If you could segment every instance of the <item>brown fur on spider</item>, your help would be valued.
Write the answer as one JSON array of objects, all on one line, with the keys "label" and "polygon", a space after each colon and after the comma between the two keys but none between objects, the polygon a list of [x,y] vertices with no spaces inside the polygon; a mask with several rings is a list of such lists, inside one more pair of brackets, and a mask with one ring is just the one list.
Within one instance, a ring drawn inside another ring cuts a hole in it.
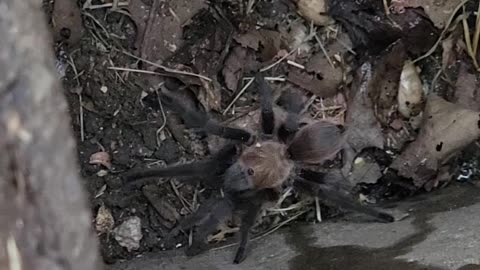
[{"label": "brown fur on spider", "polygon": [[167,91],[163,91],[161,100],[168,104],[195,128],[201,128],[206,132],[230,140],[230,142],[207,160],[162,168],[155,168],[132,171],[126,176],[129,180],[152,177],[201,176],[210,183],[218,183],[225,193],[224,198],[207,200],[196,212],[182,220],[170,235],[174,236],[181,230],[197,227],[193,243],[186,251],[187,255],[195,255],[206,249],[208,235],[215,231],[218,226],[235,212],[241,212],[240,243],[233,262],[238,264],[245,259],[250,230],[255,223],[256,218],[264,203],[274,200],[284,184],[292,182],[295,187],[345,208],[361,212],[384,222],[391,222],[395,220],[391,215],[363,205],[351,197],[347,189],[343,187],[341,176],[333,174],[323,174],[302,168],[303,165],[319,164],[335,156],[342,148],[345,136],[338,127],[331,123],[323,121],[314,121],[301,125],[300,116],[303,106],[300,97],[290,93],[286,100],[286,115],[279,117],[274,113],[272,91],[261,75],[257,74],[255,79],[260,98],[260,120],[261,132],[254,134],[245,130],[221,125],[211,119],[204,113],[185,106],[173,95]]}]

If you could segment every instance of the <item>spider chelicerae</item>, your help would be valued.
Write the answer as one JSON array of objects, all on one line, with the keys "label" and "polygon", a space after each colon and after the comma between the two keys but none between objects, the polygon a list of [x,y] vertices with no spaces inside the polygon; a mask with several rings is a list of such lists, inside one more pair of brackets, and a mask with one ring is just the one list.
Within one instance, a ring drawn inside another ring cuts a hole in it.
[{"label": "spider chelicerae", "polygon": [[319,120],[302,123],[300,115],[304,106],[300,97],[288,91],[283,115],[273,101],[272,89],[258,72],[255,76],[255,85],[260,95],[260,131],[256,135],[243,129],[224,126],[213,120],[205,113],[185,105],[168,91],[162,91],[162,101],[182,116],[185,121],[191,123],[193,128],[199,128],[207,133],[227,139],[228,143],[210,157],[201,161],[161,168],[137,169],[128,173],[126,177],[128,181],[142,178],[157,177],[173,177],[190,176],[199,177],[201,181],[223,189],[225,195],[220,198],[212,198],[203,203],[196,212],[180,221],[177,227],[169,234],[174,237],[181,230],[196,228],[192,244],[185,252],[192,257],[206,249],[208,236],[214,232],[219,225],[235,213],[239,213],[242,221],[239,232],[240,242],[233,263],[241,263],[246,257],[249,234],[263,205],[267,202],[276,200],[282,189],[289,185],[299,190],[328,201],[348,210],[358,211],[383,222],[393,222],[394,218],[388,214],[362,204],[352,197],[339,170],[323,173],[307,169],[308,165],[320,164],[338,154],[345,141],[345,132],[330,122]]}]

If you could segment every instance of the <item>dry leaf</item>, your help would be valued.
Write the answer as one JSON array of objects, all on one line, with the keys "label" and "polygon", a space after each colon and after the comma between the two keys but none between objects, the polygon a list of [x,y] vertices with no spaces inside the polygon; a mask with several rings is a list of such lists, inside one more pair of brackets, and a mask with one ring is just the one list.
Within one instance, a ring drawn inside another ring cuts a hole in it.
[{"label": "dry leaf", "polygon": [[298,0],[297,5],[298,13],[308,21],[312,21],[315,25],[324,26],[329,25],[334,23],[334,21],[327,13],[327,5],[326,0]]},{"label": "dry leaf", "polygon": [[424,53],[430,49],[437,39],[438,31],[424,13],[424,12],[418,9],[409,9],[401,14],[391,14],[387,17],[384,10],[384,6],[382,1],[352,1],[332,0],[330,5],[329,12],[331,16],[342,24],[346,29],[355,47],[369,52],[373,54],[377,54],[401,38],[405,42],[407,50],[415,55]]},{"label": "dry leaf", "polygon": [[399,13],[405,12],[405,9],[410,7],[413,8],[422,7],[425,11],[428,16],[433,22],[436,27],[440,29],[444,28],[449,18],[454,10],[463,0],[398,0],[392,0],[391,4],[391,8],[394,12]]},{"label": "dry leaf", "polygon": [[232,50],[225,62],[224,67],[222,71],[227,88],[232,91],[236,91],[240,80],[243,76],[244,67],[247,53],[247,49],[240,46],[235,46]]},{"label": "dry leaf", "polygon": [[67,41],[68,45],[73,45],[79,42],[85,31],[82,20],[81,15],[81,11],[79,7],[75,1],[69,0],[56,0],[54,3],[52,18],[55,41]]},{"label": "dry leaf", "polygon": [[403,65],[403,64],[407,57],[404,44],[400,41],[393,44],[383,53],[379,57],[374,63],[373,77],[369,83],[368,94],[372,99],[376,108],[375,111],[376,116],[383,125],[388,125],[392,121],[391,116],[395,112],[398,103],[397,98]]},{"label": "dry leaf", "polygon": [[412,116],[418,115],[422,109],[421,106],[424,100],[423,95],[424,94],[421,79],[416,67],[411,60],[407,60],[404,64],[400,79],[400,84],[398,92],[398,110],[404,117],[409,118]]},{"label": "dry leaf", "polygon": [[142,191],[145,196],[155,209],[159,215],[163,218],[163,225],[168,228],[173,228],[176,222],[180,217],[175,207],[173,206],[164,198],[164,194],[162,194],[156,185],[148,185],[143,187]]},{"label": "dry leaf", "polygon": [[282,49],[283,45],[283,36],[280,32],[276,31],[269,30],[263,29],[254,29],[244,34],[238,35],[233,38],[244,47],[253,49],[260,52],[260,61],[265,62],[272,60],[278,53]]},{"label": "dry leaf", "polygon": [[351,175],[348,176],[349,181],[353,184],[363,183],[372,184],[376,183],[382,176],[381,169],[377,162],[369,158],[359,157],[355,159],[352,169]]},{"label": "dry leaf", "polygon": [[480,82],[478,77],[478,73],[472,68],[473,73],[469,73],[468,67],[465,63],[461,63],[457,81],[456,83],[455,96],[456,103],[465,107],[465,108],[477,111],[480,111],[480,98],[479,87]]},{"label": "dry leaf", "polygon": [[114,226],[114,219],[110,209],[109,209],[103,205],[99,208],[95,221],[96,219],[96,230],[101,234],[106,233],[110,233],[112,230]]},{"label": "dry leaf", "polygon": [[182,43],[182,26],[200,10],[205,7],[205,0],[177,0],[170,3],[168,8],[162,7],[160,1],[147,1],[154,4],[150,5],[145,4],[146,1],[137,0],[135,1],[129,1],[128,9],[137,28],[137,34],[135,43],[135,47],[140,51],[140,56],[151,61],[164,60],[175,53]]},{"label": "dry leaf", "polygon": [[346,53],[348,50],[337,41],[324,45],[329,56],[334,65],[333,67],[323,52],[316,53],[309,59],[305,66],[305,70],[302,70],[295,67],[290,67],[287,79],[294,84],[320,97],[330,97],[336,94],[340,85],[343,81],[344,71],[339,63],[334,60],[333,55],[342,55]]},{"label": "dry leaf", "polygon": [[345,175],[350,172],[354,158],[362,149],[369,147],[374,147],[383,149],[385,141],[382,132],[382,128],[374,113],[373,107],[374,105],[369,96],[370,89],[373,76],[373,68],[371,63],[366,62],[358,69],[355,75],[354,80],[347,96],[348,104],[348,108],[346,116],[346,124],[347,144],[345,148],[344,166],[342,170]]},{"label": "dry leaf", "polygon": [[107,168],[110,169],[112,167],[110,154],[106,152],[99,152],[92,154],[90,157],[89,164],[96,165],[102,165]]},{"label": "dry leaf", "polygon": [[423,124],[416,140],[410,144],[402,154],[392,163],[391,167],[397,170],[401,176],[412,178],[416,186],[421,187],[427,182],[431,180],[437,174],[437,170],[449,160],[454,155],[478,138],[480,134],[480,113],[476,111],[465,109],[461,106],[448,102],[434,94],[430,94],[428,98],[424,114]]}]

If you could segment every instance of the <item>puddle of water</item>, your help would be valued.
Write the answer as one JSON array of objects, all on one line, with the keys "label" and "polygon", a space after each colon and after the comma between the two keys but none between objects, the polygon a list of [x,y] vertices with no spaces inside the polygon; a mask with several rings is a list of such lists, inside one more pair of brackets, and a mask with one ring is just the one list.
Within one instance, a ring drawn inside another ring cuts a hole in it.
[{"label": "puddle of water", "polygon": [[[412,224],[416,227],[416,232],[408,236],[391,246],[383,248],[372,248],[350,245],[327,247],[320,247],[315,245],[316,239],[307,236],[313,235],[312,227],[302,228],[292,228],[286,232],[286,242],[290,244],[299,254],[288,263],[291,270],[307,270],[311,269],[334,270],[362,270],[366,269],[375,270],[441,270],[442,268],[424,265],[416,262],[410,262],[395,258],[411,251],[412,247],[424,241],[435,229],[428,221],[436,213],[448,211],[475,204],[480,201],[480,190],[473,188],[469,185],[452,185],[451,187],[435,192],[414,198],[415,203],[412,204],[413,210],[413,219]],[[474,265],[463,267],[457,270],[480,270],[479,266]]]}]

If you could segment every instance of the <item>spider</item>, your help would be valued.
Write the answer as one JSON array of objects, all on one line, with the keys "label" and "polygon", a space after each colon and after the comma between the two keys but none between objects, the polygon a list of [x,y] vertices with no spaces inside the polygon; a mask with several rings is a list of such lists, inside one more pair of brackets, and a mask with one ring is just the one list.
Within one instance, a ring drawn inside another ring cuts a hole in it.
[{"label": "spider", "polygon": [[339,170],[323,173],[307,170],[306,165],[319,164],[335,156],[341,150],[345,137],[340,128],[329,122],[317,120],[302,124],[300,115],[304,106],[300,98],[291,92],[287,92],[284,114],[273,104],[272,90],[259,72],[255,76],[255,85],[260,95],[260,132],[253,134],[243,129],[221,125],[202,112],[184,105],[177,98],[167,91],[163,91],[162,100],[182,116],[186,123],[190,122],[193,128],[200,128],[206,132],[227,139],[228,143],[210,157],[204,160],[168,167],[133,170],[127,174],[127,181],[143,178],[191,176],[203,178],[203,183],[212,184],[223,189],[224,196],[217,199],[209,199],[194,213],[180,221],[177,227],[172,230],[169,237],[177,234],[181,230],[186,230],[196,227],[192,245],[186,249],[186,255],[191,256],[201,253],[207,247],[207,237],[215,231],[219,225],[235,213],[240,213],[241,220],[239,245],[233,261],[237,265],[247,257],[247,246],[250,237],[249,232],[255,223],[256,219],[264,204],[277,199],[282,189],[288,184],[300,190],[327,200],[344,208],[361,212],[382,222],[393,222],[394,218],[388,214],[362,204],[351,197]]}]

